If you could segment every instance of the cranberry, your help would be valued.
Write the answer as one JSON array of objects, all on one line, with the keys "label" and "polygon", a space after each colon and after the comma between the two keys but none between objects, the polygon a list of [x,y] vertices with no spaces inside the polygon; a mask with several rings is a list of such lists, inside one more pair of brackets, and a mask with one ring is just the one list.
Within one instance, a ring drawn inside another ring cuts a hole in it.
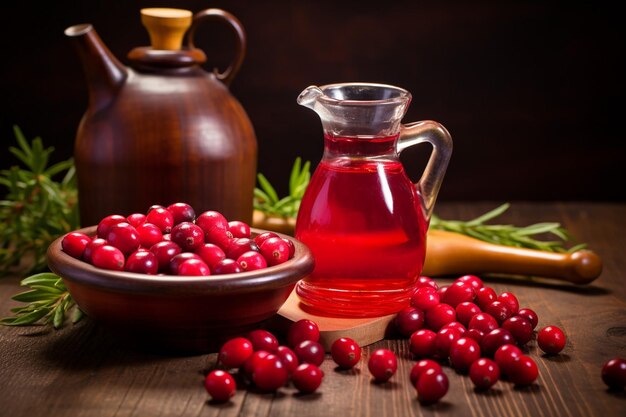
[{"label": "cranberry", "polygon": [[434,369],[429,369],[422,374],[417,381],[416,388],[419,401],[423,404],[430,404],[436,402],[440,399],[447,393],[449,385],[448,379],[446,375],[443,371],[437,371]]},{"label": "cranberry", "polygon": [[252,376],[254,369],[257,365],[261,359],[271,354],[269,352],[262,350],[259,351],[254,351],[252,355],[245,362],[243,366],[240,370],[243,370],[244,375],[246,376],[248,380],[252,381]]},{"label": "cranberry", "polygon": [[449,351],[450,363],[455,370],[459,372],[464,372],[468,371],[473,362],[479,359],[481,355],[481,350],[479,344],[471,338],[461,337],[452,344]]},{"label": "cranberry", "polygon": [[236,389],[236,384],[234,378],[228,373],[221,370],[215,370],[208,374],[205,380],[205,389],[215,402],[225,402],[235,395]]},{"label": "cranberry", "polygon": [[215,265],[226,258],[225,252],[218,246],[214,244],[210,243],[205,243],[195,250],[195,253],[208,265],[212,272],[214,272]]},{"label": "cranberry", "polygon": [[399,311],[394,319],[395,327],[400,334],[405,337],[408,337],[416,331],[422,328],[424,323],[424,313],[419,309],[414,307],[408,306]]},{"label": "cranberry", "polygon": [[332,358],[338,366],[345,369],[349,369],[355,366],[359,361],[361,357],[361,347],[352,339],[343,337],[334,341],[331,347],[331,354]]},{"label": "cranberry", "polygon": [[532,310],[528,308],[523,308],[518,311],[518,315],[526,318],[530,321],[533,330],[535,329],[538,323],[538,315]]},{"label": "cranberry", "polygon": [[161,205],[157,204],[154,204],[149,207],[146,213],[149,214],[152,210],[159,209],[165,209],[165,207]]},{"label": "cranberry", "polygon": [[259,329],[250,331],[247,335],[248,340],[250,340],[255,351],[263,350],[272,353],[276,352],[279,345],[277,338],[270,332],[265,330]]},{"label": "cranberry", "polygon": [[475,315],[481,312],[480,308],[475,304],[471,302],[463,302],[458,304],[456,308],[456,313],[457,321],[466,326],[468,326],[471,318]]},{"label": "cranberry", "polygon": [[294,256],[295,252],[295,245],[292,240],[286,238],[282,238],[283,240],[287,245],[289,249],[289,253],[288,258],[290,259]]},{"label": "cranberry", "polygon": [[410,380],[413,386],[415,386],[420,376],[429,369],[433,369],[437,372],[442,372],[442,369],[439,363],[431,359],[422,359],[415,364],[412,368],[410,374]]},{"label": "cranberry", "polygon": [[102,246],[107,245],[107,241],[105,239],[101,238],[94,238],[91,242],[87,244],[83,253],[83,260],[89,263],[93,264],[92,257],[93,252],[98,248]]},{"label": "cranberry", "polygon": [[394,375],[397,369],[397,359],[394,353],[387,349],[378,349],[373,352],[368,361],[368,369],[377,382],[386,382]]},{"label": "cranberry", "polygon": [[426,287],[428,286],[433,288],[438,291],[438,285],[432,278],[425,276],[420,276],[417,281],[415,288],[419,288]]},{"label": "cranberry", "polygon": [[498,329],[498,324],[496,320],[490,314],[484,313],[478,313],[471,318],[468,325],[468,329],[476,329],[486,334],[493,330]]},{"label": "cranberry", "polygon": [[461,336],[460,332],[454,328],[447,328],[443,327],[437,334],[435,341],[436,354],[443,358],[449,357],[450,348]]},{"label": "cranberry", "polygon": [[536,364],[529,356],[521,355],[512,360],[511,364],[507,367],[507,375],[510,381],[517,385],[530,385],[538,378],[538,369]]},{"label": "cranberry", "polygon": [[433,357],[436,353],[436,340],[437,334],[431,330],[427,329],[421,329],[411,335],[410,340],[409,348],[412,354],[419,358],[426,358]]},{"label": "cranberry", "polygon": [[411,298],[411,305],[425,312],[439,304],[440,300],[439,295],[434,287],[429,286],[425,286],[417,289]]},{"label": "cranberry", "polygon": [[444,298],[445,293],[450,287],[451,286],[447,285],[438,288],[438,293],[440,297],[441,300],[445,299]]},{"label": "cranberry", "polygon": [[247,360],[251,357],[254,351],[252,344],[249,340],[243,337],[236,337],[225,342],[220,349],[218,356],[218,360],[226,369],[238,368],[244,365]]},{"label": "cranberry", "polygon": [[517,315],[519,308],[519,302],[516,296],[509,292],[504,292],[498,296],[497,301],[504,303],[507,307],[509,311],[512,316]]},{"label": "cranberry", "polygon": [[113,246],[109,245],[104,245],[95,249],[92,254],[92,262],[94,266],[105,269],[122,271],[124,269],[125,261],[124,254],[117,248]]},{"label": "cranberry", "polygon": [[480,290],[478,289],[483,288],[484,285],[482,280],[478,277],[474,275],[464,275],[455,280],[457,281],[455,282],[462,282],[470,284],[475,291]]},{"label": "cranberry", "polygon": [[299,361],[296,354],[289,347],[281,345],[277,349],[275,353],[281,360],[286,368],[289,374],[292,374],[299,365]]},{"label": "cranberry", "polygon": [[146,215],[145,215],[141,213],[134,213],[126,217],[126,221],[134,227],[136,228],[140,225],[145,223],[146,219]]},{"label": "cranberry", "polygon": [[156,255],[158,267],[161,272],[168,270],[171,261],[173,257],[181,253],[182,251],[180,247],[176,243],[168,241],[162,241],[157,243],[150,248],[150,251]]},{"label": "cranberry", "polygon": [[484,308],[483,311],[488,314],[495,318],[498,324],[502,324],[506,320],[513,315],[509,309],[508,305],[503,302],[496,300]]},{"label": "cranberry", "polygon": [[515,341],[513,337],[509,331],[505,329],[499,328],[485,334],[481,342],[481,349],[484,356],[489,357],[493,357],[497,349],[501,346],[507,344],[513,344]]},{"label": "cranberry", "polygon": [[460,323],[456,321],[445,324],[440,330],[441,330],[445,328],[453,328],[457,330],[462,337],[467,331],[467,329]]},{"label": "cranberry", "polygon": [[470,379],[476,387],[477,389],[484,390],[488,389],[494,385],[500,378],[500,372],[498,364],[492,360],[487,358],[481,358],[473,362],[469,369],[469,375]]},{"label": "cranberry", "polygon": [[188,252],[183,252],[176,255],[171,258],[169,264],[168,263],[169,272],[174,275],[179,275],[179,266],[184,262],[191,259],[202,260],[199,256],[194,253]]},{"label": "cranberry", "polygon": [[556,354],[560,352],[564,349],[566,342],[566,336],[560,328],[556,326],[547,326],[539,331],[537,335],[537,341],[538,345],[545,353],[552,354]]},{"label": "cranberry", "polygon": [[156,256],[152,252],[140,249],[133,253],[127,258],[125,266],[125,270],[131,272],[147,274],[153,275],[158,272],[158,262]]},{"label": "cranberry", "polygon": [[292,382],[297,390],[302,393],[307,394],[315,392],[321,384],[323,376],[323,372],[315,364],[305,363],[299,365],[292,375]]},{"label": "cranberry", "polygon": [[258,252],[258,247],[254,241],[254,240],[247,238],[235,238],[230,240],[229,244],[225,251],[226,256],[227,258],[235,260],[245,252],[253,251]]},{"label": "cranberry", "polygon": [[125,222],[121,222],[112,226],[106,239],[110,245],[119,249],[123,254],[128,255],[138,249],[140,245],[139,235],[134,227]]},{"label": "cranberry", "polygon": [[110,228],[114,225],[122,222],[126,222],[126,218],[120,215],[109,215],[100,221],[97,227],[97,236],[104,239],[107,239]]},{"label": "cranberry", "polygon": [[140,243],[142,247],[146,248],[150,248],[159,242],[163,241],[163,235],[160,229],[156,226],[150,223],[143,223],[135,227],[139,236]]},{"label": "cranberry", "polygon": [[619,390],[623,389],[626,385],[626,360],[619,358],[614,358],[605,363],[602,368],[601,375],[603,381],[610,389]]},{"label": "cranberry", "polygon": [[456,313],[455,309],[451,306],[447,304],[441,303],[427,311],[425,315],[425,320],[427,327],[432,330],[437,331],[446,324],[452,322],[456,320]]},{"label": "cranberry", "polygon": [[260,248],[261,253],[265,258],[269,266],[274,266],[286,262],[289,258],[289,248],[287,244],[282,238],[278,237],[271,237],[263,242]]},{"label": "cranberry", "polygon": [[325,353],[324,349],[320,343],[314,341],[308,340],[304,340],[294,347],[294,351],[301,364],[302,363],[311,363],[319,367],[323,362],[325,357]]},{"label": "cranberry", "polygon": [[255,237],[254,240],[258,247],[260,247],[263,243],[266,240],[273,237],[279,237],[277,233],[271,232],[263,232]]},{"label": "cranberry", "polygon": [[216,275],[240,273],[244,271],[239,264],[234,260],[226,258],[216,263],[213,269],[213,273]]},{"label": "cranberry", "polygon": [[318,342],[320,338],[320,333],[318,325],[314,321],[307,319],[300,319],[290,325],[287,334],[287,342],[290,347],[295,347],[305,340],[308,340]]},{"label": "cranberry", "polygon": [[176,243],[185,251],[194,251],[204,244],[204,231],[198,226],[189,222],[182,222],[173,227],[171,231],[171,240]]},{"label": "cranberry", "polygon": [[189,204],[180,202],[179,203],[175,203],[168,206],[167,209],[172,215],[173,219],[173,224],[176,225],[185,222],[193,222],[195,218],[195,212],[193,208]]},{"label": "cranberry", "polygon": [[494,289],[490,287],[484,287],[476,290],[476,297],[475,302],[483,311],[486,306],[490,304],[497,299],[497,295]]},{"label": "cranberry", "polygon": [[529,320],[524,317],[520,316],[514,316],[504,321],[501,328],[507,329],[512,335],[519,345],[524,345],[532,339],[533,331],[532,325]]},{"label": "cranberry", "polygon": [[202,260],[198,259],[188,259],[181,263],[178,267],[178,275],[183,276],[207,276],[211,275],[209,267]]},{"label": "cranberry", "polygon": [[164,233],[170,233],[171,229],[174,224],[173,216],[168,210],[162,207],[158,207],[149,211],[146,217],[146,222],[151,223],[157,226]]},{"label": "cranberry", "polygon": [[217,245],[225,251],[226,251],[229,246],[231,241],[233,238],[231,233],[227,230],[216,228],[214,228],[208,232],[205,232],[205,242],[210,243]]},{"label": "cranberry", "polygon": [[241,221],[236,220],[228,223],[228,229],[234,238],[250,238],[250,234],[251,234],[249,225]]},{"label": "cranberry", "polygon": [[455,281],[446,291],[441,300],[442,302],[454,307],[463,302],[470,302],[474,300],[475,294],[472,284],[460,281]]},{"label": "cranberry", "polygon": [[264,257],[258,252],[254,251],[245,252],[236,259],[236,261],[239,265],[243,271],[250,271],[262,269],[266,268],[267,264]]},{"label": "cranberry", "polygon": [[218,231],[228,232],[229,237],[232,237],[232,234],[228,230],[228,222],[224,216],[220,213],[216,211],[205,211],[196,218],[195,224],[203,229],[207,237],[207,241],[214,243],[208,237],[213,234],[214,231]]},{"label": "cranberry", "polygon": [[465,336],[473,339],[479,343],[480,344],[484,335],[485,334],[481,331],[475,328],[471,329],[470,329],[463,335]]},{"label": "cranberry", "polygon": [[81,259],[85,250],[87,246],[92,240],[90,237],[83,233],[77,232],[71,232],[66,234],[62,240],[61,245],[63,251],[74,258]]},{"label": "cranberry", "polygon": [[516,346],[511,344],[506,344],[499,347],[496,351],[494,355],[494,359],[496,363],[497,363],[503,374],[508,374],[511,365],[513,361],[516,358],[523,355],[522,351]]},{"label": "cranberry", "polygon": [[252,372],[252,380],[259,389],[263,391],[273,391],[285,385],[288,379],[288,372],[280,358],[276,355],[271,353],[263,357],[258,358],[255,362]]}]

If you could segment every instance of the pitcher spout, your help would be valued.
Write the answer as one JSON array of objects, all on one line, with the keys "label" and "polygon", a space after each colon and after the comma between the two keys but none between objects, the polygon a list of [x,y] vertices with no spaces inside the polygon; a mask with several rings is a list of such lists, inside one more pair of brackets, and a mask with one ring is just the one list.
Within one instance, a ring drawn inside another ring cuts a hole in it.
[{"label": "pitcher spout", "polygon": [[303,90],[300,94],[297,99],[297,103],[303,106],[310,108],[314,110],[315,103],[316,103],[318,98],[324,95],[323,91],[319,87],[312,85]]},{"label": "pitcher spout", "polygon": [[68,28],[64,31],[65,35],[72,39],[81,60],[88,86],[90,105],[91,109],[96,110],[106,106],[112,101],[121,87],[125,82],[128,75],[128,70],[110,51],[102,41],[91,24],[79,24]]}]

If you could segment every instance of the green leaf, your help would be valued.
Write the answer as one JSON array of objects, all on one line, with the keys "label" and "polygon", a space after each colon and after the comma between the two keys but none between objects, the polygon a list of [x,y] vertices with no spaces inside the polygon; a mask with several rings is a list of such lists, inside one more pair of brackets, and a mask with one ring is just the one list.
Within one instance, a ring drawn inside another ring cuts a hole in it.
[{"label": "green leaf", "polygon": [[52,310],[49,308],[41,308],[30,313],[9,318],[4,318],[0,320],[0,324],[15,326],[31,325],[35,323],[47,315]]},{"label": "green leaf", "polygon": [[263,174],[259,173],[258,172],[257,178],[261,187],[261,189],[265,192],[269,199],[268,203],[272,204],[275,204],[278,200],[278,196],[274,188],[273,187]]},{"label": "green leaf", "polygon": [[297,157],[295,161],[290,174],[289,185],[290,194],[294,195],[293,194],[293,192],[298,185],[299,185],[298,181],[300,177],[301,173],[300,168],[301,170],[301,158]]}]

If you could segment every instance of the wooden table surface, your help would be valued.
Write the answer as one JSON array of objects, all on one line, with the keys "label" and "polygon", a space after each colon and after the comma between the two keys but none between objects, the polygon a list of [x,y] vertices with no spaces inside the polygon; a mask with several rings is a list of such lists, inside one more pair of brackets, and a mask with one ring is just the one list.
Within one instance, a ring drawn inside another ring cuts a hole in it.
[{"label": "wooden table surface", "polygon": [[[521,280],[509,278],[486,278],[487,283],[499,292],[512,291],[518,296],[521,305],[534,309],[540,317],[540,326],[552,324],[562,327],[568,336],[567,345],[561,354],[550,357],[541,355],[534,340],[528,344],[528,354],[536,360],[540,374],[535,385],[520,389],[500,380],[490,392],[476,393],[468,377],[456,374],[449,366],[444,368],[450,380],[450,390],[438,404],[427,406],[420,405],[407,376],[415,360],[410,357],[407,340],[385,340],[366,347],[360,363],[351,371],[337,371],[329,357],[323,362],[324,380],[317,394],[297,395],[293,387],[284,387],[274,394],[266,394],[239,389],[232,401],[225,404],[211,404],[202,384],[203,375],[214,367],[216,354],[183,357],[161,356],[129,349],[106,330],[88,319],[57,331],[40,327],[20,328],[0,327],[0,416],[226,416],[432,416],[588,416],[606,417],[626,415],[626,394],[608,391],[600,378],[601,365],[613,357],[626,357],[626,205],[595,203],[512,203],[511,209],[498,221],[520,225],[543,221],[560,221],[582,242],[586,243],[604,259],[604,270],[600,278],[588,286],[580,287],[548,280]],[[399,358],[398,372],[389,383],[373,384],[366,363],[369,353],[380,347],[392,349]],[[467,220],[496,206],[489,203],[447,203],[438,205],[436,211],[442,218]],[[9,298],[20,290],[18,277],[0,278],[0,316],[8,315],[10,308],[19,304]]]}]

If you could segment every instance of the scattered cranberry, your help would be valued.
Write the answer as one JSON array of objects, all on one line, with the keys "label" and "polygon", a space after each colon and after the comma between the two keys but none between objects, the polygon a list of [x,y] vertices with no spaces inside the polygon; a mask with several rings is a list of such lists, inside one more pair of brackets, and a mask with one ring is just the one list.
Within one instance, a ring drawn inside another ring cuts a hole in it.
[{"label": "scattered cranberry", "polygon": [[269,352],[262,350],[259,351],[254,351],[252,355],[245,362],[242,368],[244,374],[248,380],[252,381],[253,372],[255,368],[261,359],[271,354]]},{"label": "scattered cranberry", "polygon": [[294,351],[288,347],[283,345],[280,345],[275,353],[281,360],[286,368],[289,374],[291,375],[299,365],[299,361]]},{"label": "scattered cranberry", "polygon": [[243,271],[251,271],[256,270],[263,269],[267,267],[267,263],[265,259],[259,252],[253,251],[246,251],[236,259],[237,262]]},{"label": "scattered cranberry", "polygon": [[350,369],[358,363],[361,357],[361,348],[355,341],[349,338],[342,337],[334,341],[331,347],[331,354],[332,358],[338,366],[344,369]]},{"label": "scattered cranberry", "polygon": [[417,289],[411,298],[411,305],[425,312],[429,310],[434,307],[440,303],[440,299],[439,295],[434,287],[430,286],[425,286]]},{"label": "scattered cranberry", "polygon": [[481,331],[475,328],[471,329],[469,329],[464,336],[467,337],[471,338],[478,342],[480,344],[484,335],[485,334]]},{"label": "scattered cranberry", "polygon": [[442,302],[454,307],[463,302],[470,302],[474,300],[475,294],[474,289],[471,283],[460,281],[455,281],[445,292],[441,300]]},{"label": "scattered cranberry", "polygon": [[513,361],[518,357],[523,355],[522,351],[516,346],[511,344],[504,344],[497,349],[494,355],[494,360],[498,365],[503,374],[508,375],[510,367]]},{"label": "scattered cranberry", "polygon": [[188,204],[179,202],[180,203],[174,203],[167,207],[167,210],[172,214],[173,220],[173,224],[176,225],[185,222],[193,222],[195,219],[195,212],[193,208]]},{"label": "scattered cranberry", "polygon": [[513,359],[507,370],[507,375],[510,381],[517,385],[523,386],[532,384],[538,378],[538,369],[536,364],[529,356],[522,355]]},{"label": "scattered cranberry", "polygon": [[445,299],[444,298],[445,293],[449,288],[451,286],[447,285],[446,286],[442,286],[437,289],[439,290],[437,290],[441,300]]},{"label": "scattered cranberry", "polygon": [[481,312],[481,309],[475,304],[471,302],[463,302],[458,304],[456,308],[456,313],[457,321],[464,325],[464,326],[468,326],[470,321],[473,316]]},{"label": "scattered cranberry", "polygon": [[419,401],[423,404],[430,404],[438,401],[447,393],[449,385],[448,379],[446,375],[442,370],[438,372],[434,369],[429,369],[422,374],[417,381],[416,388]]},{"label": "scattered cranberry", "polygon": [[419,358],[428,358],[433,357],[436,353],[436,342],[437,334],[431,330],[427,329],[421,329],[411,335],[410,340],[409,348],[412,354]]},{"label": "scattered cranberry", "polygon": [[86,248],[88,244],[92,242],[91,238],[83,233],[77,232],[70,232],[64,236],[61,243],[62,249],[66,253],[74,258],[81,259]]},{"label": "scattered cranberry", "polygon": [[450,362],[453,368],[458,372],[464,372],[468,371],[473,362],[479,359],[481,355],[481,350],[479,344],[471,338],[461,337],[451,345],[449,353]]},{"label": "scattered cranberry", "polygon": [[128,256],[125,265],[125,270],[131,272],[153,275],[158,272],[158,263],[157,258],[152,252],[145,250],[140,249]]},{"label": "scattered cranberry", "polygon": [[415,288],[420,288],[428,286],[433,288],[438,291],[438,285],[432,278],[425,276],[420,276],[417,281]]},{"label": "scattered cranberry", "polygon": [[483,311],[486,306],[490,304],[497,299],[497,295],[494,289],[490,287],[482,287],[476,291],[476,303]]},{"label": "scattered cranberry", "polygon": [[376,349],[370,357],[368,363],[368,369],[377,382],[386,382],[394,375],[397,369],[397,360],[395,354],[391,351],[387,349]]},{"label": "scattered cranberry", "polygon": [[524,345],[532,339],[533,331],[532,325],[529,320],[524,317],[520,316],[513,316],[503,322],[502,327],[510,332],[519,345]]},{"label": "scattered cranberry", "polygon": [[470,365],[469,373],[470,379],[476,387],[477,389],[484,390],[488,389],[494,385],[500,378],[500,371],[497,363],[490,359],[486,358],[480,358]]},{"label": "scattered cranberry", "polygon": [[178,224],[171,229],[171,240],[176,243],[185,251],[194,251],[204,244],[204,231],[198,226],[190,222],[183,222]]},{"label": "scattered cranberry", "polygon": [[297,390],[302,393],[307,394],[315,392],[322,382],[323,372],[316,365],[309,363],[304,363],[299,365],[292,375],[292,381]]},{"label": "scattered cranberry", "polygon": [[273,353],[278,349],[279,343],[276,337],[271,332],[260,329],[250,331],[247,335],[247,338],[252,344],[254,351],[258,351],[263,350],[268,352]]},{"label": "scattered cranberry", "polygon": [[218,361],[227,369],[238,368],[244,365],[247,360],[251,357],[254,352],[252,344],[249,340],[243,337],[236,337],[225,342],[220,349],[218,357]]},{"label": "scattered cranberry", "polygon": [[507,307],[509,311],[511,316],[517,315],[519,308],[519,303],[517,297],[513,294],[509,292],[503,292],[497,297],[497,301],[504,303]]},{"label": "scattered cranberry", "polygon": [[250,226],[244,222],[235,220],[228,223],[228,229],[234,238],[250,238],[251,231],[250,230]]},{"label": "scattered cranberry", "polygon": [[476,291],[483,287],[484,285],[482,280],[478,277],[474,275],[464,275],[455,280],[459,282],[469,283],[473,288]]},{"label": "scattered cranberry", "polygon": [[534,330],[538,324],[538,315],[532,310],[528,308],[523,308],[518,311],[518,315],[527,318],[531,323],[533,331]]},{"label": "scattered cranberry", "polygon": [[140,245],[139,235],[134,227],[125,222],[120,222],[111,227],[106,238],[108,244],[117,248],[125,255],[129,255],[138,249]]},{"label": "scattered cranberry", "polygon": [[121,271],[124,269],[125,261],[124,254],[116,247],[109,245],[104,245],[95,249],[92,254],[92,262],[94,266],[104,269]]},{"label": "scattered cranberry", "polygon": [[486,306],[483,310],[485,313],[489,314],[496,319],[497,323],[500,325],[507,319],[512,316],[511,312],[509,309],[508,305],[503,302],[497,300]]},{"label": "scattered cranberry", "polygon": [[225,402],[235,395],[236,389],[236,384],[234,378],[228,373],[221,370],[215,370],[208,374],[205,380],[205,389],[215,402]]},{"label": "scattered cranberry", "polygon": [[435,341],[436,354],[443,358],[449,357],[450,348],[457,340],[461,338],[461,334],[457,329],[453,328],[442,328],[437,334]]},{"label": "scattered cranberry", "polygon": [[447,304],[441,303],[427,311],[425,315],[425,320],[427,327],[432,330],[437,331],[442,328],[446,324],[452,322],[456,320],[456,313],[455,309],[451,306]]},{"label": "scattered cranberry", "polygon": [[423,327],[424,321],[424,313],[416,307],[408,306],[399,311],[395,317],[394,320],[395,327],[401,336],[408,337],[413,333]]},{"label": "scattered cranberry", "polygon": [[607,385],[610,389],[619,390],[623,389],[626,385],[626,360],[619,358],[614,358],[605,363],[602,369],[601,374],[603,382]]},{"label": "scattered cranberry", "polygon": [[244,271],[243,270],[237,261],[227,258],[220,261],[214,266],[213,271],[215,275],[230,274],[240,273]]},{"label": "scattered cranberry", "polygon": [[287,344],[293,348],[302,342],[308,340],[318,342],[320,338],[320,333],[318,325],[314,321],[307,319],[301,319],[291,324],[287,333]]},{"label": "scattered cranberry", "polygon": [[471,318],[468,325],[468,329],[476,329],[486,334],[498,328],[498,324],[496,320],[490,314],[486,313],[478,313]]},{"label": "scattered cranberry", "polygon": [[416,386],[417,382],[419,378],[422,374],[430,369],[432,369],[438,372],[442,372],[441,365],[435,361],[431,359],[422,359],[415,364],[411,370],[410,375],[410,380],[413,386]]},{"label": "scattered cranberry", "polygon": [[288,379],[288,372],[280,358],[276,355],[271,353],[258,358],[253,365],[252,374],[252,380],[257,387],[258,388],[263,391],[273,391],[285,385]]},{"label": "scattered cranberry", "polygon": [[489,357],[493,357],[497,349],[501,346],[507,344],[514,344],[515,340],[511,334],[508,330],[502,328],[498,328],[484,335],[481,342],[481,349],[484,356]]},{"label": "scattered cranberry", "polygon": [[539,331],[537,335],[537,341],[538,345],[545,353],[552,354],[556,354],[560,352],[564,349],[566,342],[566,336],[560,328],[556,326],[547,326]]},{"label": "scattered cranberry", "polygon": [[180,264],[177,269],[178,275],[183,276],[207,276],[211,275],[209,267],[202,260],[198,259],[188,259]]},{"label": "scattered cranberry", "polygon": [[453,321],[453,322],[448,323],[441,328],[440,330],[446,328],[453,328],[457,330],[461,334],[459,335],[464,336],[467,331],[466,327],[457,321]]},{"label": "scattered cranberry", "polygon": [[150,223],[143,223],[135,227],[135,228],[139,236],[140,243],[142,247],[146,248],[150,248],[159,242],[163,241],[163,235],[160,229],[156,226]]},{"label": "scattered cranberry", "polygon": [[319,366],[323,363],[325,357],[325,353],[324,349],[320,343],[314,341],[308,340],[304,340],[294,347],[294,351],[301,364],[302,363],[310,363]]},{"label": "scattered cranberry", "polygon": [[172,214],[166,209],[162,207],[158,207],[149,211],[146,217],[146,222],[151,223],[158,227],[163,233],[170,233],[171,230],[174,224],[174,220]]},{"label": "scattered cranberry", "polygon": [[282,238],[278,237],[271,237],[263,242],[260,248],[261,253],[265,258],[269,266],[274,266],[286,262],[289,258],[289,247]]}]

